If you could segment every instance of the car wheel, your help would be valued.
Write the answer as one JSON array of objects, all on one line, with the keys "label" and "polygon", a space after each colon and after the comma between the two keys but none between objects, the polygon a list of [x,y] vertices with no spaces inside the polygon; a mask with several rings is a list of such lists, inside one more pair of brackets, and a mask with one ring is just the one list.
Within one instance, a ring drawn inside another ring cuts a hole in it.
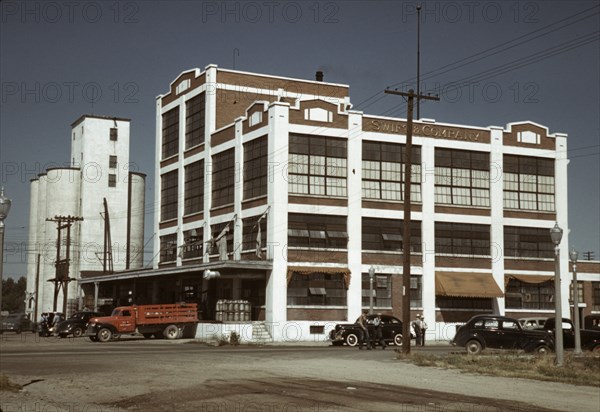
[{"label": "car wheel", "polygon": [[83,334],[83,329],[79,327],[77,327],[73,329],[73,333],[72,331],[74,337],[81,337]]},{"label": "car wheel", "polygon": [[398,346],[402,346],[403,344],[403,338],[402,334],[398,333],[394,335],[394,345]]},{"label": "car wheel", "polygon": [[357,334],[351,333],[347,335],[346,340],[347,345],[353,347],[358,345],[359,341]]},{"label": "car wheel", "polygon": [[467,342],[466,347],[467,353],[474,355],[481,353],[482,349],[482,346],[480,342],[476,340],[471,340]]},{"label": "car wheel", "polygon": [[546,345],[541,345],[536,348],[536,354],[544,356],[550,353],[551,349]]},{"label": "car wheel", "polygon": [[98,331],[97,336],[97,340],[101,342],[105,342],[109,341],[112,337],[112,332],[110,329],[106,328],[102,328]]},{"label": "car wheel", "polygon": [[176,339],[178,338],[179,334],[179,330],[176,325],[170,325],[165,328],[163,333],[164,337],[171,340]]},{"label": "car wheel", "polygon": [[597,345],[592,348],[592,352],[596,354],[600,353],[600,344],[598,345]]}]

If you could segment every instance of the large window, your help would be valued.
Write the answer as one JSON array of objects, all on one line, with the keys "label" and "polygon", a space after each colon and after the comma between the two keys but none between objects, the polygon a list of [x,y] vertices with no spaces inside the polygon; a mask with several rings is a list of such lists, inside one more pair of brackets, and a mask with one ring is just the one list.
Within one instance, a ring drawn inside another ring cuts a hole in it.
[{"label": "large window", "polygon": [[[368,218],[364,217],[362,220],[362,249],[373,251],[402,251],[403,245],[403,230],[404,222],[397,219],[390,219]],[[421,222],[412,220],[411,223],[411,252],[421,252]]]},{"label": "large window", "polygon": [[267,188],[268,144],[267,135],[244,144],[244,199],[249,199],[267,194]]},{"label": "large window", "polygon": [[600,282],[591,282],[592,284],[592,310],[595,311],[600,311]]},{"label": "large window", "polygon": [[554,258],[554,245],[551,239],[549,229],[522,227],[504,226],[504,251],[505,257],[520,257],[543,258]]},{"label": "large window", "polygon": [[347,301],[347,292],[343,274],[314,273],[306,274],[299,274],[293,273],[288,286],[288,290],[287,295],[288,305],[313,306],[345,306]]},{"label": "large window", "polygon": [[508,155],[504,155],[503,161],[504,197],[504,207],[508,209],[536,210],[541,211],[555,211],[555,202],[554,189],[555,183],[554,174],[554,161],[550,159],[531,157]]},{"label": "large window", "polygon": [[512,309],[554,309],[554,282],[550,281],[539,283],[529,283],[520,281],[516,279],[510,279],[506,288],[506,307]]},{"label": "large window", "polygon": [[466,298],[460,297],[440,296],[436,296],[436,306],[442,309],[455,309],[482,310],[486,311],[492,309],[492,298]]},{"label": "large window", "polygon": [[205,124],[205,97],[204,93],[201,93],[186,102],[186,148],[188,149],[204,142]]},{"label": "large window", "polygon": [[490,195],[489,191],[490,181],[490,165],[488,153],[458,150],[435,148],[435,202],[439,204],[445,204],[484,207],[490,207]]},{"label": "large window", "polygon": [[[373,283],[373,306],[380,308],[392,308],[392,275],[386,274],[378,274],[374,276]],[[370,275],[367,273],[362,273],[362,304],[363,308],[370,308]]]},{"label": "large window", "polygon": [[345,197],[347,193],[346,183],[347,177],[347,143],[344,139],[303,135],[289,135],[289,166],[288,170],[289,192],[295,194],[303,194],[333,196]]},{"label": "large window", "polygon": [[212,207],[216,207],[234,203],[235,175],[235,149],[233,148],[213,156],[212,173]]},{"label": "large window", "polygon": [[234,223],[230,221],[231,222],[224,222],[219,224],[211,225],[212,242],[210,242],[206,245],[209,249],[209,254],[215,255],[216,254],[221,254],[220,248],[222,244],[221,242],[224,237],[226,240],[226,248],[224,251],[228,254],[232,253],[237,246],[236,244],[234,248],[234,233],[235,227]]},{"label": "large window", "polygon": [[[363,141],[362,166],[362,198],[389,200],[404,200],[404,173],[405,145],[381,142]],[[421,148],[413,146],[412,152],[411,201],[421,201]]]},{"label": "large window", "polygon": [[179,107],[175,107],[162,115],[163,122],[162,129],[162,157],[163,159],[177,154],[179,149]]},{"label": "large window", "polygon": [[178,186],[178,171],[176,170],[161,175],[161,221],[177,218],[177,208]]},{"label": "large window", "polygon": [[185,166],[185,197],[184,214],[190,214],[203,211],[204,201],[204,161],[202,160]]},{"label": "large window", "polygon": [[490,229],[489,225],[470,224],[447,222],[435,222],[435,253],[441,255],[458,255],[481,256],[490,256]]},{"label": "large window", "polygon": [[177,258],[177,234],[173,234],[160,237],[160,263],[175,261]]},{"label": "large window", "polygon": [[261,250],[267,248],[267,216],[263,217],[258,223],[260,216],[255,216],[243,220],[243,240],[242,249],[243,251],[256,250],[258,244],[259,234],[259,227],[260,229],[260,246]]},{"label": "large window", "polygon": [[347,217],[343,216],[335,216],[308,214],[295,214],[291,213],[288,218],[288,246],[295,247],[322,248],[335,248],[346,249],[348,238],[346,227]]},{"label": "large window", "polygon": [[184,232],[184,241],[182,257],[185,259],[192,258],[197,258],[202,257],[203,253],[203,231],[202,227],[197,229],[194,229]]}]

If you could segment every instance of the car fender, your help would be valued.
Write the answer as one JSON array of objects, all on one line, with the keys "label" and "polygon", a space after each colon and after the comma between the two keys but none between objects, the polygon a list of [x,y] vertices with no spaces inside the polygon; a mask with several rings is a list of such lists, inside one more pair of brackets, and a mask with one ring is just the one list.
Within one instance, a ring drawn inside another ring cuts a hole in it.
[{"label": "car fender", "polygon": [[115,326],[109,323],[96,323],[93,327],[95,332],[99,331],[102,328],[106,328],[110,330],[113,334],[118,334],[118,332]]}]

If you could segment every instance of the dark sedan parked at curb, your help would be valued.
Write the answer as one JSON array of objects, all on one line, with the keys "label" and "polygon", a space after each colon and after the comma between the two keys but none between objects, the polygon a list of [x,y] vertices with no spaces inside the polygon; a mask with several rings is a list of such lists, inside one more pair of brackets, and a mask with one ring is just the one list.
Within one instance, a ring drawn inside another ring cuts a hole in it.
[{"label": "dark sedan parked at curb", "polygon": [[1,319],[0,333],[7,331],[14,332],[18,334],[22,333],[24,331],[35,331],[35,324],[28,318],[26,314],[22,313],[13,313]]},{"label": "dark sedan parked at curb", "polygon": [[73,335],[73,337],[81,337],[86,330],[87,324],[90,318],[105,316],[101,313],[97,312],[86,311],[74,313],[71,317],[61,322],[57,325],[55,333],[62,338],[66,338],[70,335]]},{"label": "dark sedan parked at curb", "polygon": [[[334,345],[341,345],[345,343],[350,346],[357,346],[359,342],[360,330],[358,320],[353,324],[337,324],[334,329],[330,332],[329,337]],[[392,343],[398,346],[402,346],[402,321],[393,316],[385,315],[381,315],[382,325],[382,330],[383,338],[386,343]],[[367,322],[370,334],[373,335],[373,321],[377,315],[367,315]],[[414,332],[411,329],[411,339],[415,338]]]},{"label": "dark sedan parked at curb", "polygon": [[545,354],[553,350],[554,344],[552,335],[545,331],[541,330],[531,330],[522,328],[518,320],[502,316],[492,315],[477,315],[470,319],[466,324],[459,327],[454,338],[451,342],[452,345],[464,347],[469,354],[478,354],[486,348],[503,349],[523,350],[527,352],[535,352],[539,354]]}]

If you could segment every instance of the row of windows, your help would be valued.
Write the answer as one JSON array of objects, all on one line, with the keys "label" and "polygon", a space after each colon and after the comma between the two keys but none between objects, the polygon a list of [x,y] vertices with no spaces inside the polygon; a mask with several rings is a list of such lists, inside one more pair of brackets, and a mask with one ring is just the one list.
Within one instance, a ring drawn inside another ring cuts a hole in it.
[{"label": "row of windows", "polygon": [[[204,142],[205,126],[205,95],[202,93],[186,102],[185,116],[185,141],[186,149],[196,146]],[[177,106],[162,115],[162,159],[178,154],[179,149],[179,120],[180,108]]]}]

